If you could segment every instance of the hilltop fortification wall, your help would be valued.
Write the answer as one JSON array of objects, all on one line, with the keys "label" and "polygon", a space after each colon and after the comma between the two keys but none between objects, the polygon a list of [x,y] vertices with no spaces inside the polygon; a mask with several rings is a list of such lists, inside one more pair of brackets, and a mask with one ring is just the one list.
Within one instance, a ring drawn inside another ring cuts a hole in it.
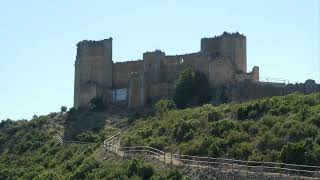
[{"label": "hilltop fortification wall", "polygon": [[212,38],[205,38],[201,39],[201,48],[199,52],[179,55],[167,55],[163,52],[159,50],[143,53],[143,60],[113,63],[112,56],[112,38],[99,41],[82,41],[77,44],[77,56],[75,64],[75,91],[74,103],[75,107],[85,106],[89,104],[91,98],[103,98],[106,103],[119,100],[128,102],[129,107],[142,106],[149,100],[172,96],[174,91],[175,81],[182,70],[189,67],[206,75],[211,86],[231,84],[241,81],[249,80],[250,81],[259,81],[259,70],[256,66],[251,73],[247,73],[246,56],[246,37],[238,33],[228,33],[224,32],[221,36],[216,36]]},{"label": "hilltop fortification wall", "polygon": [[142,60],[138,60],[138,61],[119,62],[113,64],[113,88],[116,89],[127,88],[130,77],[130,73],[133,72],[143,73],[143,62]]}]

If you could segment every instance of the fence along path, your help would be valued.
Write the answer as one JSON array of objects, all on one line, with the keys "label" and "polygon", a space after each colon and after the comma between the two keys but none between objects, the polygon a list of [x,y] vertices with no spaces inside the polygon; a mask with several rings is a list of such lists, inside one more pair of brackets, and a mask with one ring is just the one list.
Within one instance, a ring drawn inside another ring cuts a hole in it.
[{"label": "fence along path", "polygon": [[[212,168],[230,170],[234,171],[238,171],[249,174],[250,173],[261,173],[271,175],[284,175],[291,176],[299,178],[316,179],[320,179],[320,166],[310,166],[306,165],[290,164],[273,162],[251,161],[246,161],[233,159],[223,158],[204,157],[169,153],[147,146],[141,146],[121,147],[120,144],[119,137],[121,133],[119,130],[118,132],[103,142],[104,148],[118,156],[123,157],[129,156],[133,154],[140,154],[146,157],[151,157],[156,159],[160,162],[168,165],[175,166],[186,166],[200,168]],[[61,144],[67,143],[88,144],[93,142],[70,141],[66,141],[62,139],[58,134],[57,138]]]}]

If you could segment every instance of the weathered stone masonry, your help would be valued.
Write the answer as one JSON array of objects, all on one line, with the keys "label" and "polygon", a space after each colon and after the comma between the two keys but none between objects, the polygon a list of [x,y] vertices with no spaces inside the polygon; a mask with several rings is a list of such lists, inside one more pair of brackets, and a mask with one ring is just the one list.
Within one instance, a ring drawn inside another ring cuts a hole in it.
[{"label": "weathered stone masonry", "polygon": [[174,82],[182,69],[189,67],[202,72],[208,77],[211,86],[230,84],[244,81],[259,82],[259,69],[256,65],[251,72],[247,73],[246,52],[246,37],[238,33],[230,33],[224,32],[222,35],[211,38],[205,38],[201,39],[201,48],[199,52],[188,54],[170,56],[159,50],[152,52],[147,52],[143,54],[143,60],[114,63],[112,57],[112,38],[99,41],[90,41],[86,40],[82,41],[77,44],[77,55],[75,65],[74,107],[87,106],[92,98],[102,98],[105,103],[117,103],[117,101],[126,101],[129,107],[137,107],[145,105],[146,101],[163,97],[171,96],[174,90]]},{"label": "weathered stone masonry", "polygon": [[74,104],[75,108],[88,106],[92,98],[102,98],[105,104],[127,104],[128,107],[142,107],[150,100],[156,100],[163,97],[169,97],[173,95],[175,87],[174,83],[180,71],[187,67],[203,72],[207,76],[213,91],[213,95],[217,96],[217,87],[222,87],[223,91],[219,90],[218,96],[222,94],[227,97],[228,101],[244,101],[257,98],[279,95],[283,95],[297,91],[306,94],[320,91],[320,85],[316,84],[314,80],[308,80],[303,84],[290,84],[275,82],[268,82],[260,81],[258,66],[254,66],[251,72],[247,72],[246,49],[246,37],[238,33],[230,33],[224,32],[222,35],[211,38],[205,38],[201,39],[201,47],[199,52],[174,56],[168,55],[159,50],[144,53],[142,60],[131,61],[114,63],[112,56],[112,38],[106,39],[99,41],[90,41],[86,40],[82,41],[77,44],[77,53],[75,65]]}]

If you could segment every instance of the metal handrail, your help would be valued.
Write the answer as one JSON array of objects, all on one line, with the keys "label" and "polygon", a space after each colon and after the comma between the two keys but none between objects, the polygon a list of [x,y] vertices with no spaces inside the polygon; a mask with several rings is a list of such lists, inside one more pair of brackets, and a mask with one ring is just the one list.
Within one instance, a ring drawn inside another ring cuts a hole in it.
[{"label": "metal handrail", "polygon": [[[241,170],[240,167],[246,167],[246,172],[250,172],[254,173],[259,171],[250,171],[251,168],[262,168],[262,173],[271,173],[267,171],[278,171],[285,171],[288,173],[297,173],[299,177],[304,177],[306,173],[310,176],[307,177],[314,177],[315,174],[318,177],[320,177],[320,166],[303,165],[295,164],[291,164],[276,162],[251,161],[247,161],[227,158],[219,158],[200,156],[185,155],[183,154],[167,153],[171,155],[171,164],[172,160],[176,161],[180,164],[190,166],[195,166],[197,162],[198,164],[203,163],[207,165],[196,165],[199,166],[208,167],[214,165],[212,164],[219,165],[226,165],[231,167],[235,170]],[[104,147],[111,149],[117,152],[121,151],[125,153],[131,152],[138,153],[140,152],[145,153],[147,152],[155,155],[159,157],[159,161],[161,156],[166,164],[165,156],[166,158],[166,152],[160,150],[152,147],[146,146],[137,146],[121,147],[119,148],[110,142],[120,135],[121,133],[119,130],[118,132],[103,142]],[[93,142],[69,141],[63,140],[58,134],[57,136],[58,140],[63,144],[63,142],[70,143],[74,143],[87,144]],[[306,170],[302,168],[313,168],[316,170]],[[300,173],[304,173],[304,176],[301,176]],[[255,164],[261,164],[259,165],[253,165]]]}]

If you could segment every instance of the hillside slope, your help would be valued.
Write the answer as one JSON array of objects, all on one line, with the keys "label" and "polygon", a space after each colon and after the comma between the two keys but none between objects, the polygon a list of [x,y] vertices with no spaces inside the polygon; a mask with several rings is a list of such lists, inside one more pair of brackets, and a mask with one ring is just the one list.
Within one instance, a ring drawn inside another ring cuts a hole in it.
[{"label": "hillside slope", "polygon": [[320,165],[320,93],[308,95],[294,94],[284,96],[261,99],[239,104],[224,104],[216,107],[209,105],[181,110],[169,110],[154,116],[145,117],[134,120],[133,124],[123,136],[122,141],[122,146],[146,145],[170,152],[176,152],[184,154],[217,157],[224,157],[247,160],[268,161],[292,163],[297,164]]},{"label": "hillside slope", "polygon": [[[169,109],[146,114],[140,113],[119,113],[122,115],[111,115],[106,112],[83,112],[71,110],[66,113],[51,113],[45,116],[36,117],[29,121],[22,120],[18,121],[5,120],[0,123],[0,179],[151,179],[176,179],[187,178],[188,174],[183,174],[182,170],[168,169],[141,159],[119,159],[107,155],[101,144],[104,140],[115,132],[113,128],[120,128],[123,132],[121,139],[122,146],[146,145],[169,152],[177,152],[183,154],[217,157],[223,157],[247,160],[268,161],[282,162],[299,164],[320,165],[320,93],[308,95],[292,94],[287,96],[267,98],[239,104],[224,104],[216,107],[209,105],[181,110]],[[82,145],[70,144],[62,145],[53,137],[58,133],[74,140],[95,142],[88,145]],[[95,120],[81,125],[86,119]],[[104,126],[107,119],[108,124]],[[98,126],[95,122],[99,122]]]},{"label": "hillside slope", "polygon": [[[51,179],[139,179],[148,179],[151,177],[157,179],[179,179],[183,177],[180,172],[176,170],[164,169],[159,166],[148,163],[140,159],[124,160],[115,159],[114,157],[108,157],[101,145],[101,142],[85,145],[70,144],[62,145],[54,138],[55,133],[63,130],[66,123],[67,114],[50,113],[50,115],[37,117],[30,121],[15,121],[7,120],[0,123],[0,179],[42,179],[46,180]],[[95,133],[90,134],[94,137],[99,136]]]}]

